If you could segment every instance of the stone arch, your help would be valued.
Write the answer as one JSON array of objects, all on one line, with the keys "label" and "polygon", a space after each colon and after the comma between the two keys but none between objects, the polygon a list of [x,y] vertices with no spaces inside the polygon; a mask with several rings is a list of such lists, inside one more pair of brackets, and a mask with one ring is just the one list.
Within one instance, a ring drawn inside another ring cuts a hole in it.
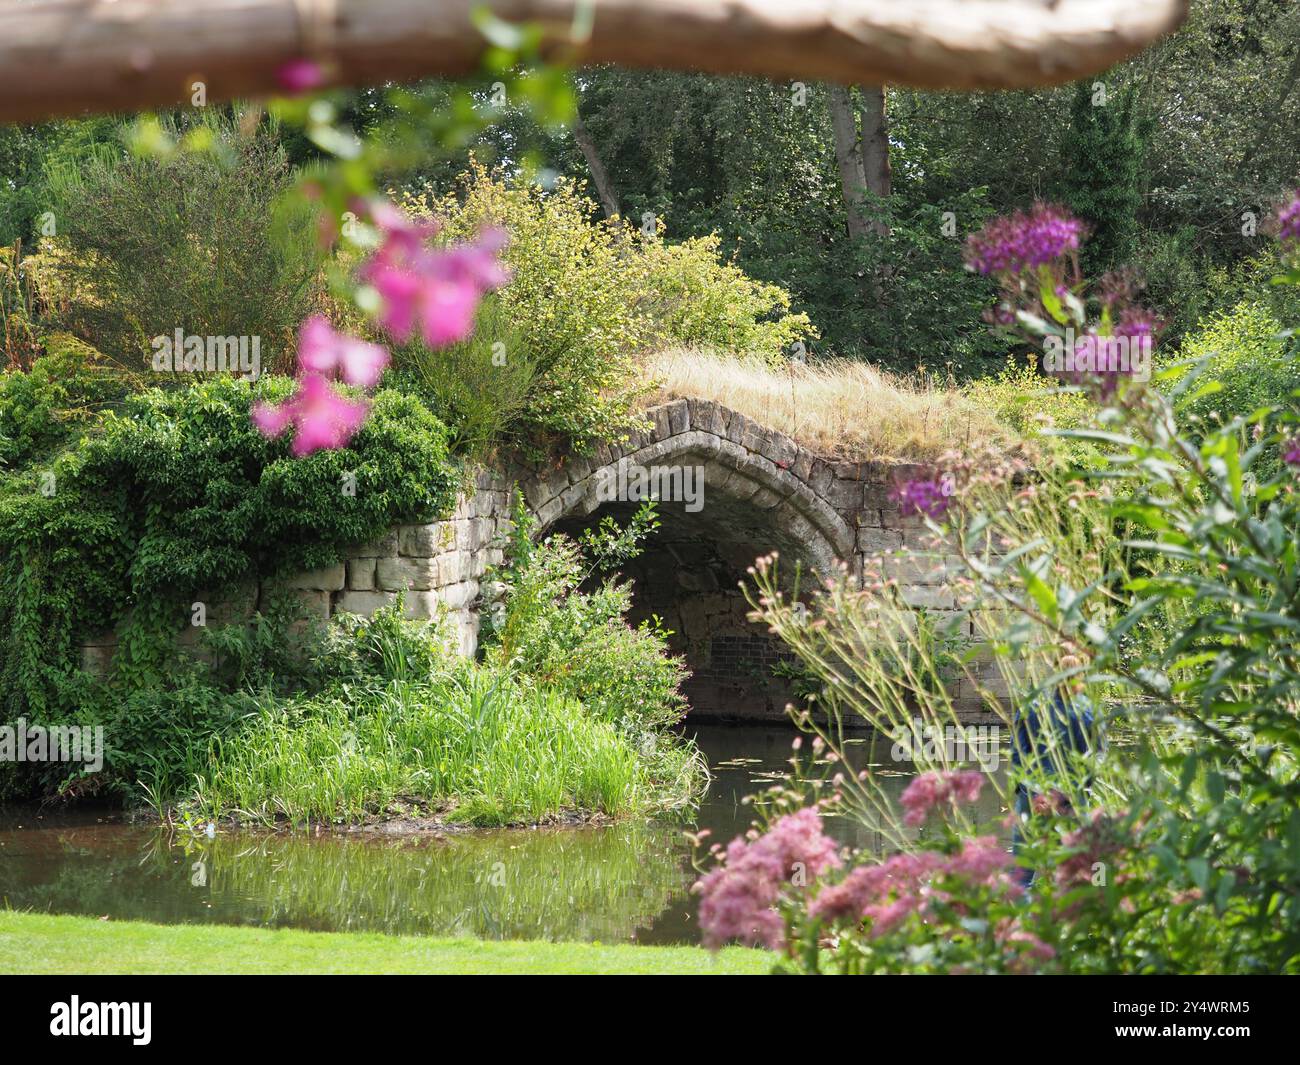
[{"label": "stone arch", "polygon": [[[786,435],[763,426],[744,415],[710,401],[680,399],[646,412],[652,426],[617,445],[601,445],[591,457],[570,459],[561,470],[526,478],[521,486],[543,534],[566,519],[588,517],[609,500],[602,498],[601,487],[616,478],[619,464],[644,467],[697,465],[703,468],[705,505],[711,493],[765,515],[776,539],[798,544],[803,560],[825,573],[841,561],[853,563],[855,552],[854,516],[843,512],[815,486],[814,476],[828,465],[800,447]],[[851,512],[857,500],[839,499]],[[823,485],[833,478],[818,478]]]},{"label": "stone arch", "polygon": [[694,513],[683,499],[660,499],[660,529],[624,573],[634,583],[634,620],[657,615],[674,634],[669,645],[685,657],[694,674],[686,689],[694,717],[784,720],[784,709],[791,696],[789,685],[772,674],[772,666],[790,655],[766,630],[746,620],[750,608],[739,587],[755,557],[772,552],[825,575],[841,562],[858,569],[857,533],[866,490],[857,470],[836,472],[830,463],[805,451],[792,439],[714,402],[683,398],[647,411],[649,427],[619,445],[603,445],[590,454],[518,479],[525,498],[538,522],[538,536],[557,531],[575,534],[607,513],[626,519],[639,503],[613,489],[620,484],[619,469],[692,469],[696,478],[702,477],[703,497]]}]

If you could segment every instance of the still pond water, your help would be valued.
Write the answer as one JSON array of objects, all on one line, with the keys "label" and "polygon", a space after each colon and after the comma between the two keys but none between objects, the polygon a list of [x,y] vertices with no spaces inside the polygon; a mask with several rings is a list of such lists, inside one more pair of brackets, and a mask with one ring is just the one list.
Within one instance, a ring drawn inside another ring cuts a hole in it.
[{"label": "still pond water", "polygon": [[[714,779],[693,823],[622,823],[607,827],[514,829],[396,837],[255,833],[220,830],[214,839],[113,820],[109,815],[0,810],[0,907],[165,923],[219,923],[394,934],[655,943],[697,942],[691,850],[682,832],[707,828],[723,843],[747,829],[753,812],[741,799],[764,788],[786,765],[794,732],[790,728],[701,726],[691,729],[709,762]],[[909,763],[888,764],[889,743],[880,740],[862,762],[876,762],[895,796],[907,784]],[[835,819],[829,830],[844,842],[863,847],[882,848],[884,840],[868,826]],[[986,817],[997,814],[996,797],[986,790]]]}]

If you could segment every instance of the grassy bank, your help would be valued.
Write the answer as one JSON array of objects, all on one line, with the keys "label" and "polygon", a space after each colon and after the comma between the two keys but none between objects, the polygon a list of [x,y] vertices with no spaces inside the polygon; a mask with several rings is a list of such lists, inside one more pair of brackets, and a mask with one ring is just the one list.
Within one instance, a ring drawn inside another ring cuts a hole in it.
[{"label": "grassy bank", "polygon": [[771,956],[762,951],[732,947],[715,954],[698,947],[658,947],[529,941],[502,942],[237,927],[105,922],[93,918],[0,912],[0,972],[32,974],[201,974],[213,973],[306,974],[432,973],[445,974],[763,974],[771,967]]},{"label": "grassy bank", "polygon": [[[452,820],[487,826],[534,822],[571,811],[615,817],[654,809],[664,790],[628,741],[610,724],[591,718],[581,704],[550,690],[527,687],[499,671],[461,664],[445,675],[418,682],[392,680],[382,687],[338,690],[290,705],[274,704],[229,739],[215,742],[213,756],[198,776],[195,805],[202,818],[218,819],[235,812],[243,821],[308,823],[359,822],[389,811],[402,799],[426,813],[442,811]],[[682,802],[692,794],[683,786]]]},{"label": "grassy bank", "polygon": [[868,364],[844,361],[817,365],[788,362],[776,368],[760,360],[689,350],[665,350],[643,357],[643,370],[657,385],[641,401],[647,405],[685,397],[712,399],[821,453],[863,459],[930,461],[955,448],[993,447],[1008,450],[1021,444],[1017,434],[1006,429],[986,402],[975,402],[963,391],[880,370]]}]

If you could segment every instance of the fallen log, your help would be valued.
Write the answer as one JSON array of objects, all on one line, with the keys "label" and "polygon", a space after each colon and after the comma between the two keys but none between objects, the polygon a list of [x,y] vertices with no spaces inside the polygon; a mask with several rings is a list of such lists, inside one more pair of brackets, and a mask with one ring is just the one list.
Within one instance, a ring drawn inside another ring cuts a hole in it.
[{"label": "fallen log", "polygon": [[[569,53],[575,61],[861,84],[887,83],[935,89],[1019,88],[1065,82],[1098,73],[1176,28],[1186,16],[1188,0],[634,0],[596,0],[584,41],[572,42],[575,0],[491,0],[486,5],[502,20],[540,24],[550,51]],[[316,59],[331,85],[366,85],[474,73],[488,44],[471,16],[479,0],[0,0],[0,121],[34,121],[89,112],[130,111],[187,104],[201,81],[207,102],[274,94],[279,68],[290,59]]]}]

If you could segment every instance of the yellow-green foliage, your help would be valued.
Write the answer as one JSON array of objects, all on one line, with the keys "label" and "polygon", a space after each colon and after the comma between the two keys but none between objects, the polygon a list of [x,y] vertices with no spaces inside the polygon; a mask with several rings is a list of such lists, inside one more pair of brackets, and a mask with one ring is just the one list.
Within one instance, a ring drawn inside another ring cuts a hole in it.
[{"label": "yellow-green foliage", "polygon": [[1031,362],[1012,357],[996,377],[979,379],[966,386],[966,392],[975,405],[1024,438],[1034,450],[1076,462],[1086,462],[1095,452],[1091,445],[1075,441],[1058,440],[1042,434],[1050,430],[1071,430],[1091,425],[1096,412],[1096,404],[1084,393],[1061,388],[1055,380],[1038,374]]},{"label": "yellow-green foliage", "polygon": [[790,296],[779,287],[754,281],[737,268],[718,259],[718,241],[711,236],[672,246],[619,222],[596,221],[597,209],[572,180],[560,178],[551,189],[510,184],[475,163],[456,191],[440,196],[429,191],[405,196],[403,207],[416,216],[438,216],[448,240],[472,239],[485,226],[503,226],[511,238],[504,255],[513,279],[499,296],[506,317],[528,350],[518,354],[538,369],[524,417],[532,425],[569,436],[580,445],[597,438],[618,437],[636,422],[632,405],[642,386],[632,358],[637,354],[674,342],[779,356],[782,348],[811,330],[806,316],[788,314]]},{"label": "yellow-green foliage", "polygon": [[413,214],[441,216],[448,239],[469,239],[486,226],[503,226],[511,238],[504,256],[512,272],[512,281],[499,296],[508,316],[524,330],[529,360],[546,368],[544,380],[532,398],[528,418],[543,427],[583,440],[624,432],[636,388],[630,355],[649,339],[647,324],[621,278],[623,251],[612,228],[589,223],[587,203],[571,183],[561,180],[549,194],[530,186],[511,188],[477,167],[466,175],[459,196],[408,196],[403,206]]},{"label": "yellow-green foliage", "polygon": [[1300,385],[1300,373],[1281,336],[1282,325],[1262,302],[1246,300],[1227,311],[1202,320],[1184,341],[1180,354],[1182,359],[1205,364],[1199,383],[1216,381],[1223,386],[1219,391],[1205,396],[1190,405],[1184,417],[1212,422],[1250,414],[1262,406],[1284,402],[1289,394]]},{"label": "yellow-green foliage", "polygon": [[659,345],[682,345],[764,357],[769,361],[778,360],[797,339],[818,336],[806,313],[790,314],[791,296],[782,287],[757,281],[732,264],[719,261],[719,236],[713,234],[672,245],[654,238],[639,242],[644,287],[649,294],[648,310],[653,319]]}]

